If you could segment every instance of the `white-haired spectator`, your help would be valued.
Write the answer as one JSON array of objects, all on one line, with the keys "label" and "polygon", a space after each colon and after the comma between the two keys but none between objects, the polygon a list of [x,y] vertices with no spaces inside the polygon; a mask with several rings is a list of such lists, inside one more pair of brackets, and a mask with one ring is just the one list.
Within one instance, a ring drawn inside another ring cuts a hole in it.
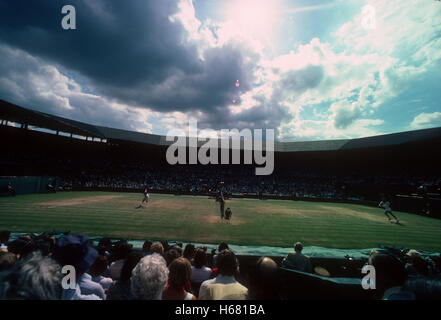
[{"label": "white-haired spectator", "polygon": [[62,276],[60,265],[50,258],[42,256],[40,252],[33,252],[26,258],[17,262],[9,269],[0,274],[0,299],[5,300],[57,300],[61,298],[62,292],[61,282]]},{"label": "white-haired spectator", "polygon": [[147,256],[140,260],[140,261],[132,271],[131,284],[131,292],[134,299],[143,300],[162,300],[162,292],[167,284],[169,271],[167,267],[166,262],[162,256],[154,252],[152,255]]}]

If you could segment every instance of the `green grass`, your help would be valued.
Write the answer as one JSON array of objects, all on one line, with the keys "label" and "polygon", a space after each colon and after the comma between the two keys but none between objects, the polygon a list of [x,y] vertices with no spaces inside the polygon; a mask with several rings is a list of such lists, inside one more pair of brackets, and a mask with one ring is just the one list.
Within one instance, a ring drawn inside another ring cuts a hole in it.
[{"label": "green grass", "polygon": [[326,247],[355,249],[376,247],[381,244],[441,252],[441,221],[416,215],[399,212],[394,213],[400,218],[401,225],[393,224],[387,221],[382,209],[350,204],[238,199],[229,200],[225,205],[233,210],[232,222],[220,221],[218,204],[206,197],[195,197],[152,194],[151,201],[145,208],[135,209],[142,198],[142,194],[91,192],[65,192],[54,194],[38,194],[18,196],[13,198],[0,198],[0,229],[7,229],[13,232],[38,232],[56,230],[68,230],[89,235],[133,239],[177,240],[185,242],[218,243],[222,241],[240,245],[259,245],[289,247],[296,241],[301,241],[308,246],[313,245]]}]

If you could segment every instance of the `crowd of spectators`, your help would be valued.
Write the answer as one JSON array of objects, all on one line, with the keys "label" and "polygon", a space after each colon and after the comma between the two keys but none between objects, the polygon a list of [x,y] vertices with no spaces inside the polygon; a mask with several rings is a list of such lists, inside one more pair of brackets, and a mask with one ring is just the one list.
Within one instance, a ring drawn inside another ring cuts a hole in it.
[{"label": "crowd of spectators", "polygon": [[379,194],[389,189],[400,194],[416,193],[419,187],[430,193],[441,194],[441,177],[439,173],[418,171],[419,168],[409,171],[387,168],[376,170],[361,167],[356,169],[343,168],[338,170],[332,167],[303,164],[299,166],[276,166],[274,172],[269,176],[255,176],[255,165],[213,165],[209,166],[193,165],[182,165],[170,166],[153,162],[145,162],[141,160],[119,160],[115,158],[97,159],[93,157],[80,160],[58,154],[32,154],[11,153],[11,161],[5,162],[1,168],[6,175],[31,176],[56,176],[61,178],[57,185],[63,189],[77,188],[142,189],[147,185],[151,192],[202,194],[209,194],[218,189],[220,182],[224,182],[225,194],[271,195],[298,198],[342,199],[355,200],[379,200]]},{"label": "crowd of spectators", "polygon": [[[237,280],[240,273],[237,258],[225,243],[220,245],[221,250],[216,256],[216,268],[207,268],[207,247],[196,248],[190,243],[183,250],[182,244],[170,245],[165,241],[157,242],[146,241],[142,250],[136,250],[125,240],[113,242],[108,239],[103,239],[95,246],[85,235],[67,234],[57,239],[46,234],[35,237],[23,236],[13,241],[9,241],[9,232],[1,232],[0,273],[0,299],[63,300],[179,300],[248,299],[248,289]],[[201,287],[203,294],[198,293]]]},{"label": "crowd of spectators", "polygon": [[[23,236],[13,241],[9,241],[10,232],[0,232],[1,247],[0,258],[0,299],[61,300],[262,300],[281,299],[280,290],[280,267],[272,258],[263,256],[259,258],[245,277],[241,272],[238,259],[225,242],[207,254],[207,247],[197,247],[188,243],[184,249],[181,243],[171,245],[166,241],[159,242],[145,241],[142,250],[136,250],[125,240],[112,241],[104,238],[96,245],[85,236],[67,233],[57,239],[49,234]],[[409,250],[403,256],[382,252],[373,251],[367,263],[375,267],[377,280],[373,298],[381,299],[404,300],[441,298],[440,259],[426,259],[417,250]],[[281,267],[299,271],[309,274],[318,274],[312,267],[309,257],[302,254],[303,244],[296,243],[293,251],[281,262]]]},{"label": "crowd of spectators", "polygon": [[339,174],[333,173],[296,170],[276,172],[269,176],[256,176],[253,168],[245,168],[236,169],[225,167],[220,168],[193,166],[183,166],[158,168],[137,163],[135,164],[126,164],[120,167],[92,166],[87,170],[71,175],[64,176],[60,185],[67,189],[74,187],[91,188],[132,189],[142,189],[146,186],[153,192],[183,193],[198,194],[209,194],[218,189],[220,182],[224,182],[224,193],[232,194],[277,195],[298,198],[345,199],[363,200],[369,195],[370,189],[374,189],[376,198],[382,186],[401,186],[402,193],[416,192],[417,188],[422,185],[428,186],[431,191],[441,193],[441,177],[434,177],[403,175],[388,175],[380,173],[374,175],[358,172]]}]

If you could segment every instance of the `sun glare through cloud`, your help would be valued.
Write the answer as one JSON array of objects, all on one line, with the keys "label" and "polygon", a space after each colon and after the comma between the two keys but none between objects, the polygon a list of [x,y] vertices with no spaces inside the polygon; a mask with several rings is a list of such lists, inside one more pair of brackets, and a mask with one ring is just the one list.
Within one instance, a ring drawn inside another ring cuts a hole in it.
[{"label": "sun glare through cloud", "polygon": [[[8,101],[79,121],[87,121],[91,118],[99,125],[163,134],[170,125],[180,126],[194,116],[204,127],[219,129],[226,127],[274,127],[279,141],[355,138],[440,125],[439,118],[441,94],[436,85],[440,82],[441,50],[438,27],[441,23],[441,6],[439,1],[429,1],[423,6],[420,0],[350,0],[192,0],[70,1],[71,10],[63,14],[55,4],[41,5],[45,1],[0,0],[0,50],[0,59],[5,62],[0,68],[0,98]],[[29,10],[17,11],[21,4]],[[404,111],[397,116],[396,108]]]},{"label": "sun glare through cloud", "polygon": [[277,22],[277,18],[280,13],[280,4],[279,0],[231,0],[225,4],[224,14],[226,21],[232,24],[239,32],[252,37],[263,40],[268,40],[275,27]]}]

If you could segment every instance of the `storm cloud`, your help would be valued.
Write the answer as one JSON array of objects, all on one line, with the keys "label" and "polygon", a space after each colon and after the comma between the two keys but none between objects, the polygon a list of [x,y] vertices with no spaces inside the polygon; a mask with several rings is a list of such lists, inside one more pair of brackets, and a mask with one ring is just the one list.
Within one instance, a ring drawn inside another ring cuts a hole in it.
[{"label": "storm cloud", "polygon": [[188,32],[179,20],[169,18],[178,13],[177,1],[166,0],[158,1],[151,0],[117,1],[83,1],[77,0],[69,2],[76,8],[77,20],[77,30],[62,30],[61,25],[61,9],[65,3],[61,1],[12,1],[0,0],[0,41],[12,47],[20,49],[32,55],[43,59],[57,66],[62,71],[81,75],[94,92],[122,103],[147,108],[154,111],[165,112],[199,110],[207,114],[222,109],[231,103],[232,98],[238,91],[234,84],[237,79],[241,79],[240,91],[245,92],[251,88],[253,62],[244,62],[244,57],[240,48],[232,43],[206,49],[201,58],[196,43],[188,40]]}]

